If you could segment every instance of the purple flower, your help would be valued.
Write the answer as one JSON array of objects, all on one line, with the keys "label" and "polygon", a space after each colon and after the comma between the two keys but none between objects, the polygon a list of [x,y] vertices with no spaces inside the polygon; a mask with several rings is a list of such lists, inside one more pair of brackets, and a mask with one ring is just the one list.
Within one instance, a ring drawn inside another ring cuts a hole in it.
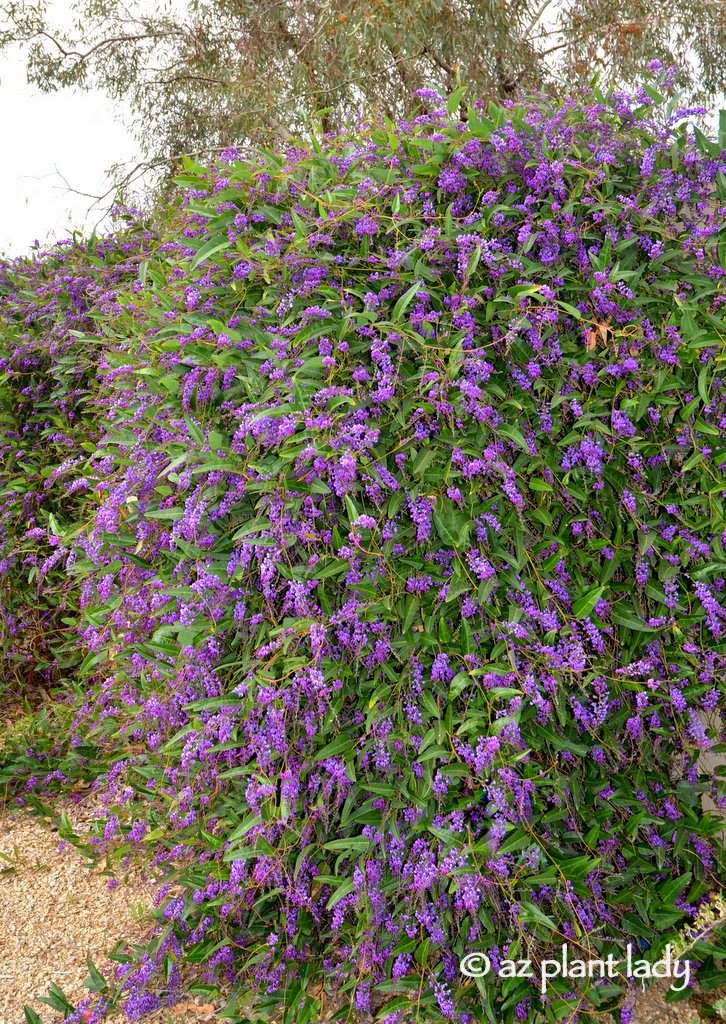
[{"label": "purple flower", "polygon": [[627,415],[622,410],[614,410],[612,414],[612,428],[615,433],[623,437],[634,437],[636,433],[636,429]]},{"label": "purple flower", "polygon": [[374,217],[368,214],[366,214],[356,222],[355,228],[355,232],[358,237],[371,237],[375,236],[379,229],[376,221]]}]

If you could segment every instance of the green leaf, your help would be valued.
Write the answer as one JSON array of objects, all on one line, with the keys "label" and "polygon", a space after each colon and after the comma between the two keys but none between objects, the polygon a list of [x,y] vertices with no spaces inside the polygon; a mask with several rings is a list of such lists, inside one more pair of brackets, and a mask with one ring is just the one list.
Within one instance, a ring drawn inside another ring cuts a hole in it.
[{"label": "green leaf", "polygon": [[344,735],[338,737],[317,751],[315,759],[317,761],[324,760],[353,750],[355,746],[355,741],[348,736]]},{"label": "green leaf", "polygon": [[203,446],[205,442],[204,433],[199,426],[187,417],[185,421],[189,435],[198,445]]},{"label": "green leaf", "polygon": [[692,880],[692,872],[689,871],[675,879],[662,884],[658,889],[658,896],[665,905],[670,905]]},{"label": "green leaf", "polygon": [[66,995],[55,983],[51,983],[48,988],[48,996],[38,996],[39,1001],[44,1003],[52,1008],[65,1015],[72,1013],[74,1008]]},{"label": "green leaf", "polygon": [[573,603],[573,613],[576,618],[584,618],[589,616],[598,602],[606,591],[607,586],[600,586],[589,591],[584,595]]},{"label": "green leaf", "polygon": [[638,632],[654,632],[653,628],[646,625],[631,606],[624,602],[619,602],[611,608],[610,617],[616,624]]},{"label": "green leaf", "polygon": [[454,701],[465,689],[471,685],[473,681],[468,672],[459,672],[452,680],[449,687],[449,700]]},{"label": "green leaf", "polygon": [[422,282],[416,281],[397,301],[394,306],[391,316],[391,320],[395,323],[400,322],[406,310],[412,302],[418,292],[422,290]]},{"label": "green leaf", "polygon": [[688,472],[701,462],[703,461],[703,454],[699,451],[695,451],[684,463],[682,467],[682,472]]},{"label": "green leaf", "polygon": [[558,868],[567,880],[572,880],[585,878],[589,874],[601,863],[602,858],[598,857],[582,856],[567,858],[556,858],[553,853],[553,859],[556,859]]},{"label": "green leaf", "polygon": [[459,87],[449,96],[446,107],[448,115],[453,115],[459,107],[462,99],[467,90],[467,85],[463,85]]},{"label": "green leaf", "polygon": [[469,532],[472,524],[467,515],[461,511],[448,509],[444,512],[435,511],[432,517],[436,532],[443,543],[451,548],[461,548],[467,546]]},{"label": "green leaf", "polygon": [[709,365],[707,363],[702,369],[698,377],[698,392],[705,406],[709,406],[710,400],[708,382]]},{"label": "green leaf", "polygon": [[353,522],[358,519],[361,514],[350,496],[346,493],[345,498],[345,504],[349,522]]},{"label": "green leaf", "polygon": [[556,300],[556,304],[579,321],[582,320],[582,314],[578,311],[576,307],[565,301],[560,300]]},{"label": "green leaf", "polygon": [[84,981],[84,986],[94,992],[103,992],[107,990],[108,985],[102,974],[101,974],[92,960],[89,953],[87,955],[86,961],[89,974],[89,980]]},{"label": "green leaf", "polygon": [[544,924],[551,932],[557,932],[558,928],[554,921],[548,916],[534,903],[527,901],[522,901],[521,905],[520,920],[529,921],[535,923]]},{"label": "green leaf", "polygon": [[326,907],[329,910],[336,906],[340,901],[353,891],[354,885],[353,881],[351,880],[340,885],[327,902]]},{"label": "green leaf", "polygon": [[582,757],[586,756],[589,752],[589,747],[576,741],[559,736],[549,728],[539,725],[538,731],[555,749],[572,753]]},{"label": "green leaf", "polygon": [[529,454],[529,448],[523,435],[519,429],[511,425],[504,424],[497,427],[497,433],[509,439],[519,446],[525,453]]},{"label": "green leaf", "polygon": [[364,837],[351,837],[333,840],[324,844],[324,849],[339,852],[364,853],[370,848],[370,840]]},{"label": "green leaf", "polygon": [[464,277],[468,280],[473,275],[479,264],[481,258],[482,250],[481,246],[477,246],[472,253],[468,260]]},{"label": "green leaf", "polygon": [[230,241],[225,237],[223,240],[211,239],[200,247],[192,261],[191,268],[194,269],[209,258],[219,252],[230,249]]}]

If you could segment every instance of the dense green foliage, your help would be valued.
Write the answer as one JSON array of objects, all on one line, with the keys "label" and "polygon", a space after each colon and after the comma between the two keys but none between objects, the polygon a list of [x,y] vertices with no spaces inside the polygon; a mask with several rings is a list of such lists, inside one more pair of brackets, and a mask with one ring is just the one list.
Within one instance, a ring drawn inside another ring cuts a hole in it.
[{"label": "dense green foliage", "polygon": [[[152,857],[180,890],[161,890],[159,927],[146,956],[132,956],[114,981],[132,1021],[177,994],[184,964],[204,991],[231,985],[229,1017],[244,1021],[243,994],[291,1024],[319,1020],[334,1006],[342,1019],[569,1022],[629,1016],[633,988],[622,976],[604,984],[556,977],[541,996],[536,977],[463,977],[458,962],[470,949],[538,964],[566,943],[585,959],[622,951],[633,940],[653,960],[721,886],[725,858],[718,817],[701,806],[704,794],[724,805],[724,781],[698,758],[721,754],[726,652],[724,248],[717,235],[726,195],[724,151],[678,117],[660,122],[652,88],[634,97],[593,94],[558,105],[472,108],[465,123],[455,121],[458,100],[403,124],[385,123],[251,164],[229,150],[215,168],[187,162],[180,198],[158,231],[133,223],[116,238],[5,266],[0,283],[0,331],[5,467],[0,473],[5,649],[20,678],[29,662],[52,683],[72,673],[63,732],[47,722],[10,748],[2,776],[26,803],[92,775],[109,804],[92,851]],[[705,979],[718,980],[719,938],[702,934],[692,953]],[[26,658],[34,622],[59,632],[34,661]]]}]

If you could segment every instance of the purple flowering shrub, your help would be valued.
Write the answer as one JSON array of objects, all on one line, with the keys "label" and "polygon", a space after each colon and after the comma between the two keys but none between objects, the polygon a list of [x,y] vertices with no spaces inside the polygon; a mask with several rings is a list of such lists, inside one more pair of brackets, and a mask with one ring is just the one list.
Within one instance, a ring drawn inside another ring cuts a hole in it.
[{"label": "purple flowering shrub", "polygon": [[87,409],[96,384],[96,370],[104,343],[99,337],[106,317],[118,315],[114,297],[122,280],[128,287],[137,278],[139,264],[151,237],[134,221],[111,238],[91,239],[82,245],[69,241],[31,260],[18,259],[0,266],[0,587],[0,643],[5,669],[0,688],[16,696],[68,680],[68,671],[79,662],[77,639],[68,629],[78,611],[77,598],[69,600],[67,565],[72,550],[64,542],[66,531],[81,528],[92,513],[87,510],[89,485],[81,469],[98,440],[98,427]]},{"label": "purple flowering shrub", "polygon": [[[567,943],[585,959],[616,954],[634,940],[655,959],[721,883],[724,861],[719,818],[702,808],[703,795],[724,806],[724,781],[699,758],[724,751],[721,719],[726,661],[726,405],[722,309],[725,266],[717,235],[726,197],[723,150],[674,116],[661,118],[653,88],[633,97],[616,94],[503,109],[474,105],[466,124],[444,110],[249,162],[229,150],[215,168],[187,164],[178,206],[135,275],[122,274],[96,327],[104,342],[86,411],[94,447],[74,470],[95,500],[64,533],[64,573],[78,608],[64,635],[84,655],[69,733],[33,756],[19,748],[8,763],[25,801],[73,781],[71,750],[88,751],[109,811],[90,850],[150,858],[169,875],[159,894],[159,926],[146,951],[121,963],[116,981],[130,1021],[176,997],[184,964],[204,991],[231,985],[230,1018],[238,995],[251,992],[261,1010],[304,1024],[339,1004],[343,1015],[387,1021],[584,1021],[617,1009],[626,984],[554,979],[541,997],[537,978],[465,978],[458,963],[467,951],[538,962]],[[721,948],[714,937],[694,953],[713,980]]]}]

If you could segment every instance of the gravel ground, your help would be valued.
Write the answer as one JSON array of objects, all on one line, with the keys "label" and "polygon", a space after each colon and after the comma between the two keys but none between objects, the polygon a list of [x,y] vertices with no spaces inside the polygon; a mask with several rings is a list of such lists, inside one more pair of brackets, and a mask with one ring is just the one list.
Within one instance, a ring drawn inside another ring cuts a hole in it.
[{"label": "gravel ground", "polygon": [[677,1004],[667,1005],[663,1001],[669,982],[652,985],[638,1000],[632,1024],[692,1024],[700,1019],[696,1006],[691,1001],[685,1001]]},{"label": "gravel ground", "polygon": [[89,956],[103,973],[108,964],[106,953],[124,939],[140,939],[144,931],[140,918],[152,899],[151,890],[137,877],[111,890],[108,885],[109,877],[87,867],[74,847],[59,853],[59,835],[37,818],[22,812],[9,812],[0,816],[0,898],[2,905],[0,932],[0,1022],[8,1024],[24,1021],[23,1007],[26,1003],[47,1019],[52,1019],[53,1011],[37,1001],[37,996],[47,994],[48,985],[54,981],[73,1001],[90,995],[81,985],[88,975],[85,956]]},{"label": "gravel ground", "polygon": [[[82,983],[87,976],[86,958],[88,954],[103,974],[110,967],[106,954],[123,941],[141,941],[149,923],[144,917],[153,899],[153,885],[137,872],[124,877],[117,876],[118,887],[108,888],[108,876],[88,867],[72,846],[59,853],[59,835],[36,817],[22,811],[8,811],[0,816],[0,1024],[23,1024],[23,1006],[28,1003],[47,1022],[54,1019],[53,1011],[39,1002],[37,996],[46,994],[49,984],[54,981],[73,1002],[89,995]],[[633,1024],[690,1024],[698,1018],[694,1004],[687,1002],[668,1007],[663,1003],[664,986],[650,988],[638,1001]],[[145,1019],[147,1024],[197,1024],[217,1020],[214,1004],[189,996],[171,1010],[162,1010]],[[79,807],[62,804],[77,829],[99,809],[88,803]],[[124,1015],[113,1015],[108,1024],[125,1024]]]},{"label": "gravel ground", "polygon": [[[119,943],[141,941],[149,927],[147,913],[153,899],[153,882],[144,879],[139,871],[115,876],[118,887],[109,889],[109,876],[87,866],[77,850],[69,846],[59,852],[59,835],[44,822],[24,811],[7,811],[0,818],[0,1024],[23,1024],[23,1006],[30,1005],[46,1023],[57,1019],[53,1010],[39,1001],[37,996],[46,995],[51,981],[60,987],[72,1003],[89,996],[82,983],[88,977],[87,954],[103,974],[111,974],[115,965],[106,957]],[[214,1019],[215,1007],[207,1001],[189,996],[171,1010],[163,1010],[148,1017],[148,1024],[203,1024]],[[65,809],[75,828],[79,830],[101,810],[88,802],[78,806],[63,802],[56,810]],[[111,1016],[107,1024],[127,1024],[124,1014]]]}]

